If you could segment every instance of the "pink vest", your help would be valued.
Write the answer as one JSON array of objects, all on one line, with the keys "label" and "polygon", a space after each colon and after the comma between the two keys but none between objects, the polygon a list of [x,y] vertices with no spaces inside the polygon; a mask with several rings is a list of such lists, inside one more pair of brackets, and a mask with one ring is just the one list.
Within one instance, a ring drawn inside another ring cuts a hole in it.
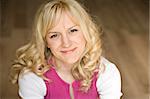
[{"label": "pink vest", "polygon": [[[60,78],[59,76],[53,67],[45,73],[45,75],[49,80],[50,78],[51,82],[45,81],[46,86],[47,88],[47,92],[45,98],[46,99],[71,99],[70,95],[69,88],[70,85]],[[95,79],[93,79],[91,87],[87,93],[85,93],[79,90],[80,89],[79,85],[80,87],[80,81],[77,81],[77,80],[72,83],[73,91],[74,95],[74,99],[99,99],[99,96],[97,91],[96,84],[97,79],[95,75],[94,78]]]}]

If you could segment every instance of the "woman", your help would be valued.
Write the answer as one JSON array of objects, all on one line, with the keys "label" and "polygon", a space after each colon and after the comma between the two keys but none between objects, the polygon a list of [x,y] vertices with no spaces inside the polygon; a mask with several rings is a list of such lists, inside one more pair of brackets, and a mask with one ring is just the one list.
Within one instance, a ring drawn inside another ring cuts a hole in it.
[{"label": "woman", "polygon": [[102,51],[100,37],[101,32],[99,31],[97,27],[83,7],[75,0],[54,0],[43,5],[38,11],[33,29],[33,37],[31,41],[26,45],[17,50],[17,58],[12,67],[13,75],[12,81],[14,83],[18,82],[19,88],[19,95],[24,99],[99,99],[119,99],[121,96],[121,86],[120,75],[118,70],[114,64],[108,61],[108,60],[101,56]]}]

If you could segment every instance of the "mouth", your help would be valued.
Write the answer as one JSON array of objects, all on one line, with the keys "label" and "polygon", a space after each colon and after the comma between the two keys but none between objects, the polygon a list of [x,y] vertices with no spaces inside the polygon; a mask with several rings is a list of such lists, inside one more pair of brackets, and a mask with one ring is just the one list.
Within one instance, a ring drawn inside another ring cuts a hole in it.
[{"label": "mouth", "polygon": [[71,49],[65,50],[60,51],[65,54],[67,54],[71,53],[77,49],[75,48]]}]

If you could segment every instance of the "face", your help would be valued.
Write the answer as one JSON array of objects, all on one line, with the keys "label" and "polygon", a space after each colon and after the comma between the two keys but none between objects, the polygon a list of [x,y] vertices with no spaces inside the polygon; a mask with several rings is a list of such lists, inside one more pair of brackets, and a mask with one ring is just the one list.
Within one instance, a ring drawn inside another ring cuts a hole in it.
[{"label": "face", "polygon": [[56,62],[59,61],[59,63],[66,64],[73,64],[77,62],[79,60],[85,49],[85,46],[86,42],[82,32],[79,26],[73,22],[69,16],[65,13],[64,13],[60,19],[58,23],[55,27],[49,30],[46,36],[47,45],[50,49]]}]

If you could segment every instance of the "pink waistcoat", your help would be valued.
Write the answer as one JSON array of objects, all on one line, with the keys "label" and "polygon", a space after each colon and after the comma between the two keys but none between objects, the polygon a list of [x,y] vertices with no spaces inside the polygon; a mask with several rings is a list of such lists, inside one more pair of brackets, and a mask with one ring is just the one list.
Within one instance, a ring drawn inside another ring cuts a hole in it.
[{"label": "pink waistcoat", "polygon": [[[69,88],[70,85],[66,82],[63,80],[62,80],[53,67],[45,73],[45,76],[52,81],[49,82],[45,80],[45,83],[47,88],[47,92],[45,98],[46,99],[71,99],[69,90],[70,86]],[[75,99],[99,99],[99,96],[97,91],[96,84],[97,79],[95,75],[94,78],[95,79],[93,79],[91,87],[87,93],[85,93],[79,90],[80,88],[80,81],[77,81],[77,80],[72,83],[74,98]]]}]

